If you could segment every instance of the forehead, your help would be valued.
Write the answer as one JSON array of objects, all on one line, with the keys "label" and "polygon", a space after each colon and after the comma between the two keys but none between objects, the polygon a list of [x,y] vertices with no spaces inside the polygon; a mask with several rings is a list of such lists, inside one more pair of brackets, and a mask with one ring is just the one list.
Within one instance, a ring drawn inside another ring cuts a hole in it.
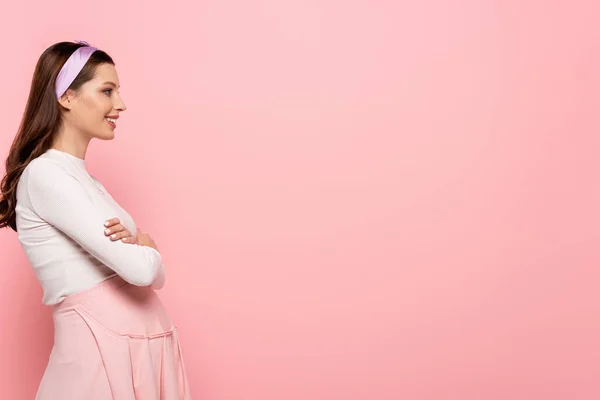
[{"label": "forehead", "polygon": [[118,86],[120,85],[117,72],[115,66],[106,63],[100,65],[96,68],[95,75],[90,83],[94,82],[92,83],[99,85],[103,84],[105,82],[109,81],[114,83]]}]

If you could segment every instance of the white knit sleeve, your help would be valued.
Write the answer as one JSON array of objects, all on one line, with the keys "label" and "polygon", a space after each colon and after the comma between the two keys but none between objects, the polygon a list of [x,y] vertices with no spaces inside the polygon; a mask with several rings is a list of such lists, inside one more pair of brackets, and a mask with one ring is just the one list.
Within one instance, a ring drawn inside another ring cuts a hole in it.
[{"label": "white knit sleeve", "polygon": [[159,252],[151,247],[134,244],[127,244],[120,241],[112,241],[104,235],[104,222],[115,217],[108,208],[99,207],[93,203],[84,186],[62,166],[52,160],[41,159],[33,161],[27,172],[27,190],[32,208],[41,218],[58,229],[71,238],[94,257],[111,269],[126,281],[137,286],[149,286],[164,273],[162,266],[162,258]]},{"label": "white knit sleeve", "polygon": [[157,290],[162,289],[164,286],[166,279],[166,274],[164,264],[162,264],[160,268],[159,272],[157,276],[150,286],[151,286],[152,289]]}]

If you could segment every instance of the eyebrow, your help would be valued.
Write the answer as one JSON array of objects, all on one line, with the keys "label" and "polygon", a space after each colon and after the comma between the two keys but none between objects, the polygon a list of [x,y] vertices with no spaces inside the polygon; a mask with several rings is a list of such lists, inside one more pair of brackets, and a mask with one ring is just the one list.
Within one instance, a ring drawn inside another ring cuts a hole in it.
[{"label": "eyebrow", "polygon": [[[108,84],[114,86],[112,87],[117,87],[117,86],[114,82],[110,81],[107,81],[102,84],[103,85]],[[120,89],[120,86],[119,87]]]}]

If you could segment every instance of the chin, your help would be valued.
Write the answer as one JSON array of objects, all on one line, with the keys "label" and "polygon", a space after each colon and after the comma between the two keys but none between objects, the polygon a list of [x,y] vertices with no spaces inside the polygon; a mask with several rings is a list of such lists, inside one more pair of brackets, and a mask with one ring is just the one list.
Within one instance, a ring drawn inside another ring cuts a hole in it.
[{"label": "chin", "polygon": [[114,132],[110,134],[106,134],[98,135],[95,137],[100,140],[111,140],[115,138],[115,136]]}]

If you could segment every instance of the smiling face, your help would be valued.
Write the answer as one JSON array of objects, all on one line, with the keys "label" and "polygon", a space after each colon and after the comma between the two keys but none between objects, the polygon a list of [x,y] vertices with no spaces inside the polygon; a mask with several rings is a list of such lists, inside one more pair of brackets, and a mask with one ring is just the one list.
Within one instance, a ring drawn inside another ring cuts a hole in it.
[{"label": "smiling face", "polygon": [[80,133],[90,139],[95,138],[103,140],[109,140],[114,138],[114,132],[117,124],[116,120],[121,112],[126,110],[126,106],[117,90],[120,86],[117,72],[113,64],[100,64],[96,69],[94,78],[86,83],[75,93],[69,89],[59,101],[68,111],[64,113],[65,122]]}]

